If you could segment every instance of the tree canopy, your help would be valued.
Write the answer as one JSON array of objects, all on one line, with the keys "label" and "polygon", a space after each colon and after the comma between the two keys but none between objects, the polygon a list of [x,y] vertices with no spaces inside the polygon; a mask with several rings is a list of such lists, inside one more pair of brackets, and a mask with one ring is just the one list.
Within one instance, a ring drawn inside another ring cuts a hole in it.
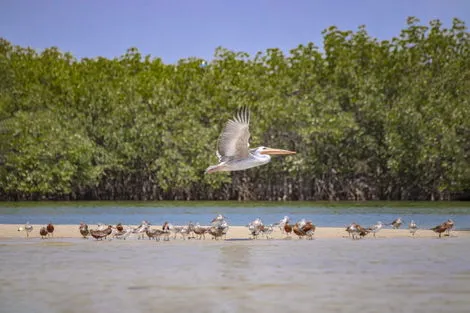
[{"label": "tree canopy", "polygon": [[[40,51],[17,46],[0,37],[0,198],[4,200],[55,199],[150,200],[176,199],[301,200],[410,200],[449,199],[456,193],[470,189],[470,36],[463,22],[454,18],[451,28],[445,28],[438,19],[424,25],[411,16],[406,28],[391,40],[379,40],[370,36],[363,25],[355,31],[343,31],[333,26],[324,31],[322,49],[312,43],[302,44],[287,53],[275,48],[253,55],[217,47],[214,57],[203,67],[199,58],[182,59],[176,64],[164,64],[161,59],[141,55],[137,48],[131,48],[122,56],[112,59],[99,57],[78,59],[53,47]],[[267,165],[241,172],[205,175],[204,170],[216,161],[216,142],[223,125],[242,106],[248,106],[252,112],[251,144],[295,150],[297,155],[275,159]]]}]

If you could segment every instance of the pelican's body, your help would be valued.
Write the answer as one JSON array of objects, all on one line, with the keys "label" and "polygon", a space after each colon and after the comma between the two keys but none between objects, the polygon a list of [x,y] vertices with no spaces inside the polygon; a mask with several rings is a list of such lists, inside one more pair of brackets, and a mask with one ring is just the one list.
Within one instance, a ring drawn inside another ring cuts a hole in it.
[{"label": "pelican's body", "polygon": [[219,159],[219,164],[207,168],[205,173],[210,173],[224,171],[237,171],[244,170],[266,164],[271,161],[271,155],[280,155],[295,154],[295,152],[286,150],[268,148],[263,146],[253,149],[249,149],[249,140],[250,136],[249,129],[250,114],[247,108],[242,108],[236,117],[228,121],[219,138],[218,143],[217,155]]}]

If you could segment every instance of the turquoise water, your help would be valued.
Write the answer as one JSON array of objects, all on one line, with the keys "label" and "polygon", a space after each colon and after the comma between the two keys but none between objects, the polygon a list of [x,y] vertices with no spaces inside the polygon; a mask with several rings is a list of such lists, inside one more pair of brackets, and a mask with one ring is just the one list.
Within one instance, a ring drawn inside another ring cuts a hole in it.
[{"label": "turquoise water", "polygon": [[311,219],[316,225],[326,227],[340,227],[355,222],[365,225],[370,225],[380,221],[388,223],[401,216],[406,224],[412,219],[422,228],[434,226],[450,218],[456,222],[456,229],[470,229],[470,203],[400,202],[388,202],[342,203],[303,202],[280,203],[248,202],[132,202],[68,202],[64,203],[48,202],[42,203],[21,202],[19,203],[0,203],[0,224],[22,224],[28,221],[32,224],[45,224],[51,222],[55,224],[78,224],[82,221],[89,224],[105,223],[114,224],[118,223],[131,224],[139,224],[142,220],[146,220],[153,224],[162,224],[165,220],[175,224],[184,224],[190,221],[206,224],[217,214],[225,215],[231,225],[238,226],[246,225],[255,218],[259,217],[267,224],[279,221],[284,215],[288,215],[294,221],[304,218]]},{"label": "turquoise water", "polygon": [[14,313],[19,312],[195,312],[338,312],[385,313],[392,312],[439,313],[444,312],[467,313],[470,307],[470,237],[453,237],[449,238],[399,238],[352,240],[344,238],[306,240],[202,241],[183,241],[157,242],[148,240],[104,241],[76,239],[31,240],[21,239],[2,239],[0,243],[2,265],[0,269],[0,312]]}]

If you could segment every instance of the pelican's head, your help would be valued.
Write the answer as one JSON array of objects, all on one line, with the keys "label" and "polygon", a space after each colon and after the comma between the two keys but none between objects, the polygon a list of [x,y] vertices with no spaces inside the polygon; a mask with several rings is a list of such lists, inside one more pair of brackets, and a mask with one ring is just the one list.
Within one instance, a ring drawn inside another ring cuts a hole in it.
[{"label": "pelican's head", "polygon": [[287,150],[271,148],[262,146],[260,147],[258,147],[255,151],[260,154],[269,155],[285,155],[296,154],[296,152]]}]

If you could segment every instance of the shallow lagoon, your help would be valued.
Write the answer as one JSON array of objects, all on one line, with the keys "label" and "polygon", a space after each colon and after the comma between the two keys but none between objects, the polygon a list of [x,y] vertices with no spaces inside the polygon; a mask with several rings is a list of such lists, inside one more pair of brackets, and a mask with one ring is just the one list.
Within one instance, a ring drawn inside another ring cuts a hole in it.
[{"label": "shallow lagoon", "polygon": [[306,240],[206,241],[174,241],[157,243],[149,240],[101,241],[76,239],[34,240],[5,239],[0,242],[2,265],[0,269],[0,312],[94,312],[104,310],[111,312],[176,312],[180,311],[203,312],[314,312],[320,310],[324,312],[467,312],[470,305],[470,262],[469,237],[452,237],[443,239],[429,238],[416,239],[406,238],[368,239],[353,241],[346,238]]},{"label": "shallow lagoon", "polygon": [[403,218],[406,224],[412,219],[424,228],[432,227],[450,218],[456,222],[456,229],[470,229],[470,203],[459,202],[321,202],[222,202],[34,202],[0,203],[0,224],[22,224],[28,221],[33,224],[46,224],[50,222],[57,224],[78,224],[82,221],[89,224],[108,223],[140,224],[143,219],[155,224],[162,224],[165,220],[175,224],[184,224],[190,221],[204,224],[211,220],[216,214],[224,214],[232,225],[242,226],[260,216],[266,224],[277,222],[285,215],[289,215],[293,221],[303,218],[311,219],[316,225],[326,227],[340,227],[355,222],[365,225],[371,225],[379,221],[389,223],[399,216]]}]

